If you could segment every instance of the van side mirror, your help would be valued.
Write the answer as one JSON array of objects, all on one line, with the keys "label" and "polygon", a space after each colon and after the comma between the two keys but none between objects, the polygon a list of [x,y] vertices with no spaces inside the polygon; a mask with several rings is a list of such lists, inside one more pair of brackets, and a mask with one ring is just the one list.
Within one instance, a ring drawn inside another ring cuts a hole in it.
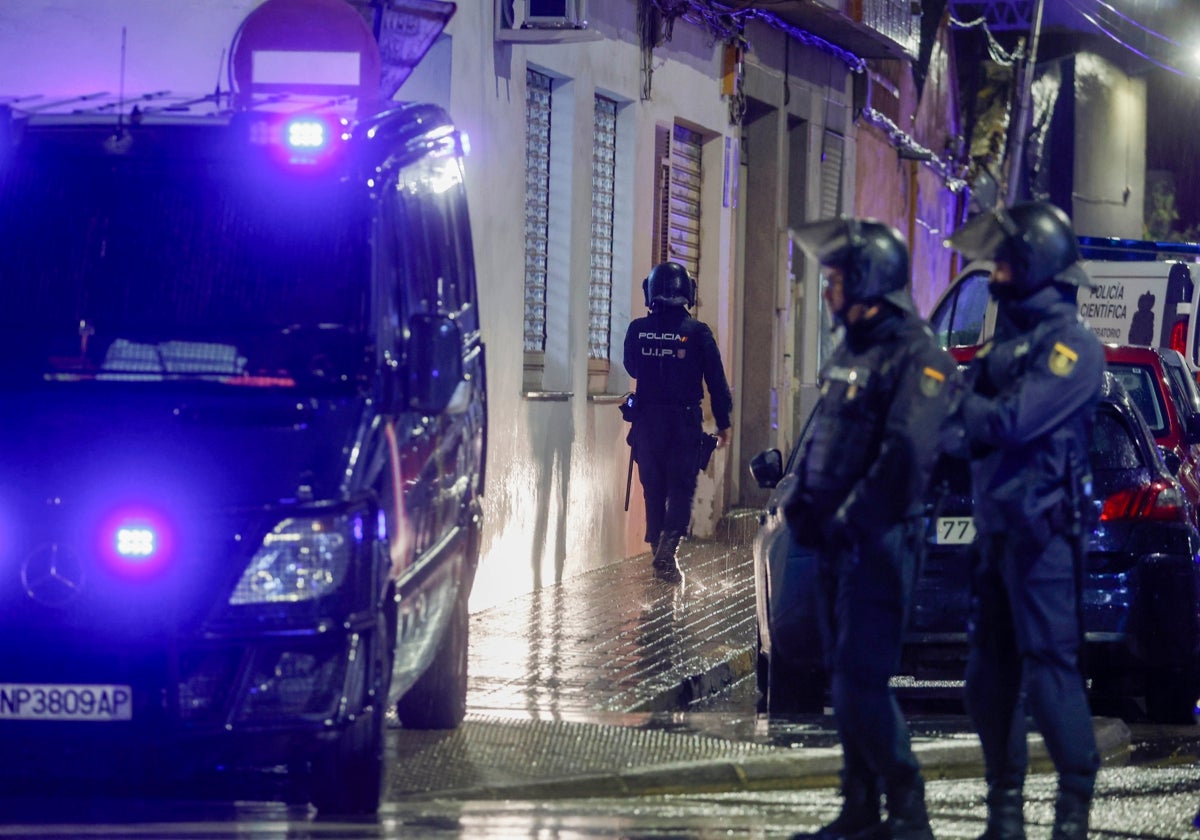
[{"label": "van side mirror", "polygon": [[752,458],[749,467],[752,475],[760,487],[766,489],[775,487],[783,476],[783,463],[781,451],[775,448],[761,452]]},{"label": "van side mirror", "polygon": [[407,340],[407,408],[427,414],[437,414],[446,410],[464,377],[462,357],[462,335],[457,323],[448,317],[417,313],[409,319]]}]

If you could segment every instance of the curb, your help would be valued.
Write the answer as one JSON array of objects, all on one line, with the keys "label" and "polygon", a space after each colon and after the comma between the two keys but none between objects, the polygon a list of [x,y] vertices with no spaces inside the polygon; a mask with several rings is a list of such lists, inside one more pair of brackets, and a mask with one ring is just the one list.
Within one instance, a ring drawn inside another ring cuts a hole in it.
[{"label": "curb", "polygon": [[[840,747],[812,747],[792,751],[784,750],[764,755],[751,755],[739,760],[722,759],[664,763],[621,770],[507,784],[488,784],[452,790],[425,791],[401,798],[408,799],[469,797],[483,799],[545,799],[652,796],[796,789],[838,788],[843,757]],[[983,777],[982,753],[974,733],[963,733],[948,742],[920,743],[913,746],[926,781]],[[1129,752],[1132,737],[1128,727],[1120,718],[1093,718],[1098,750],[1104,765],[1120,765]],[[1029,773],[1053,772],[1053,766],[1040,735],[1032,731],[1029,738]]]}]

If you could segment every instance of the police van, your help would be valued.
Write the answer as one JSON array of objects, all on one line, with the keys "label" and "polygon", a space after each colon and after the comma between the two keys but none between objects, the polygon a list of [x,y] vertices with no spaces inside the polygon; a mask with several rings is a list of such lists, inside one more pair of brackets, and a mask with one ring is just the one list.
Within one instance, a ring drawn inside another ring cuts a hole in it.
[{"label": "police van", "polygon": [[[1193,365],[1200,364],[1200,350],[1197,346],[1195,310],[1200,284],[1195,282],[1200,258],[1200,244],[1159,242],[1079,236],[1083,267],[1093,281],[1092,288],[1079,291],[1080,312],[1103,343],[1169,347],[1180,351]],[[928,321],[944,347],[979,345],[991,337],[995,329],[996,307],[986,291],[992,264],[985,262],[970,263],[939,298]]]},{"label": "police van", "polygon": [[479,556],[487,424],[485,364],[464,179],[464,139],[440,107],[368,100],[311,84],[292,92],[276,66],[269,86],[191,96],[170,93],[0,97],[0,609],[0,734],[6,790],[64,777],[90,791],[171,785],[173,793],[207,793],[283,777],[288,798],[311,801],[321,813],[364,814],[378,809],[385,772],[385,719],[392,710],[405,728],[454,728],[465,716],[469,596]]}]

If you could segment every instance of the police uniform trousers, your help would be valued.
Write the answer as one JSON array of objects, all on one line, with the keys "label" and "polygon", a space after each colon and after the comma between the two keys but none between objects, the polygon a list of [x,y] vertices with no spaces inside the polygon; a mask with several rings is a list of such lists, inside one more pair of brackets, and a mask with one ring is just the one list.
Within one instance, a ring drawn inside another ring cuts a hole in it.
[{"label": "police uniform trousers", "polygon": [[908,784],[919,774],[919,765],[911,749],[910,733],[888,681],[899,671],[902,636],[916,563],[916,544],[921,532],[916,521],[887,530],[878,541],[834,552],[821,552],[822,578],[827,590],[823,620],[826,659],[831,673],[831,692],[835,720],[843,750],[845,776],[872,784],[878,780],[887,789]]},{"label": "police uniform trousers", "polygon": [[1071,537],[1055,533],[1043,548],[1019,531],[980,536],[980,557],[975,577],[965,695],[967,710],[980,737],[989,787],[1020,789],[1028,762],[1026,713],[1033,717],[1058,773],[1060,788],[1090,800],[1099,760],[1085,687],[1078,660],[1081,632]]},{"label": "police uniform trousers", "polygon": [[697,405],[643,405],[633,427],[633,454],[638,466],[646,507],[646,542],[654,544],[662,533],[686,533],[690,522],[692,504],[697,484],[700,436],[703,432],[701,407]]}]

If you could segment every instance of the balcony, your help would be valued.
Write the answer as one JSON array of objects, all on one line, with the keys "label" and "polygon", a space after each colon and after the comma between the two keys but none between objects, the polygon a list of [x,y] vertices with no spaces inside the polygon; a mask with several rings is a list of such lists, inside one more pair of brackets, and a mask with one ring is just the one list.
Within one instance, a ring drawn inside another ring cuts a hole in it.
[{"label": "balcony", "polygon": [[747,3],[777,17],[785,23],[818,36],[863,58],[911,60],[916,58],[919,45],[921,14],[921,0],[784,0],[784,2]]}]

